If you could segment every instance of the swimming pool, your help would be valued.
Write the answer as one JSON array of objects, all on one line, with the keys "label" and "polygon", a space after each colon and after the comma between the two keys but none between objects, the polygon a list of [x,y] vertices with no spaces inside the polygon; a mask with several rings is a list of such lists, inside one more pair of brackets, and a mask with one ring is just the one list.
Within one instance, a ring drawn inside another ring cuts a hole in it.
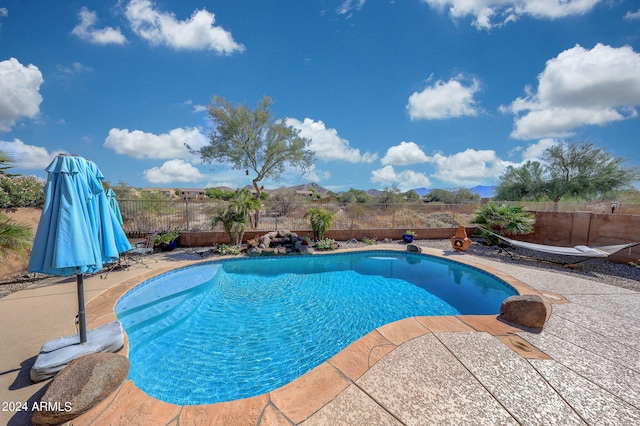
[{"label": "swimming pool", "polygon": [[116,305],[115,311],[129,337],[130,377],[140,389],[161,400],[181,405],[207,404],[244,398],[266,393],[290,382],[324,362],[354,341],[381,325],[413,316],[473,314],[497,314],[504,298],[517,293],[512,287],[492,275],[475,268],[432,256],[397,251],[367,251],[344,254],[224,260],[205,263],[175,270],[146,281],[125,294]]}]

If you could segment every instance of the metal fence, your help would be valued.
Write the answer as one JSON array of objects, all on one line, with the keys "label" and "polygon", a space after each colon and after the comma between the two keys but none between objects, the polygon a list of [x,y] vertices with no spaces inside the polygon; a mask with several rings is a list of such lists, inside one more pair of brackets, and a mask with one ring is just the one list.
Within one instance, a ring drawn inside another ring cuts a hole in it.
[{"label": "metal fence", "polygon": [[[299,203],[270,203],[266,201],[260,211],[257,231],[267,231],[283,229],[311,230],[309,219],[303,216],[312,207],[319,207],[336,213],[331,229],[343,230],[398,228],[428,228],[449,227],[461,225],[470,225],[474,212],[479,205],[444,205],[420,203],[416,204],[387,204]],[[223,231],[222,224],[213,225],[212,221],[218,210],[225,207],[225,201],[160,201],[120,200],[119,203],[124,221],[123,229],[127,232],[141,232],[173,230],[197,232],[206,231]]]},{"label": "metal fence", "polygon": [[[435,228],[454,227],[461,225],[470,226],[479,204],[464,204],[448,205],[432,203],[370,204],[321,203],[311,202],[277,203],[267,200],[260,211],[260,217],[256,231],[267,231],[284,229],[299,230],[311,230],[309,220],[303,216],[312,207],[320,207],[335,213],[335,218],[331,230]],[[125,223],[123,227],[126,232],[143,232],[173,230],[197,232],[206,231],[223,231],[222,224],[213,225],[212,220],[218,210],[226,206],[226,201],[164,201],[120,200],[119,203]],[[559,203],[558,211],[566,212],[577,211],[591,211],[595,213],[610,213],[610,203]],[[517,202],[531,211],[554,211],[554,203],[535,203]],[[616,205],[616,213],[640,214],[640,204]]]}]

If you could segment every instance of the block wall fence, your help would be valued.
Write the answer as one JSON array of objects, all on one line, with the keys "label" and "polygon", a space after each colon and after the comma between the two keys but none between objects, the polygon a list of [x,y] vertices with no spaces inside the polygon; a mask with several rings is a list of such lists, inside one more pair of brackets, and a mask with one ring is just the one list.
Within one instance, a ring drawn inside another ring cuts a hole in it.
[{"label": "block wall fence", "polygon": [[[516,236],[518,240],[541,244],[573,247],[579,245],[599,246],[621,244],[632,242],[640,242],[640,215],[608,214],[602,214],[590,212],[577,211],[575,212],[535,212],[535,230],[532,234]],[[399,240],[406,229],[361,229],[357,230],[329,230],[325,232],[325,237],[343,241],[353,238],[360,240],[364,237],[380,240],[387,238]],[[179,244],[184,247],[201,247],[230,242],[225,232],[184,232],[179,239]],[[455,234],[456,228],[413,228],[417,239],[439,239],[448,238]],[[615,254],[610,260],[623,263],[630,262],[640,263],[640,245],[631,249]],[[264,231],[258,232],[248,230],[245,234],[245,240],[265,233]],[[312,232],[307,229],[299,230],[290,230],[302,236],[307,235],[312,236]],[[475,227],[467,227],[467,232],[470,236],[475,231]]]}]

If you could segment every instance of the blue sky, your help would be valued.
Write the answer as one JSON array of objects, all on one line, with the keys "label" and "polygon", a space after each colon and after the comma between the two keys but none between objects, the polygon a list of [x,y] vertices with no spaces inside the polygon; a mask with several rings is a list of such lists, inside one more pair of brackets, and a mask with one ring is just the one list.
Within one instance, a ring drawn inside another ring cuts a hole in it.
[{"label": "blue sky", "polygon": [[272,111],[309,138],[318,160],[306,177],[290,170],[277,182],[265,181],[267,189],[313,181],[331,190],[435,187],[452,188],[495,184],[506,167],[537,159],[544,149],[563,140],[584,138],[628,160],[626,166],[640,166],[638,143],[640,132],[640,3],[634,0],[305,0],[216,1],[196,0],[94,0],[53,2],[45,0],[0,0],[0,149],[14,158],[14,172],[45,177],[44,169],[59,152],[81,155],[96,162],[112,185],[122,182],[139,187],[172,187],[245,186],[251,178],[222,164],[203,164],[183,148],[185,142],[195,148],[206,144],[210,124],[205,110],[214,95],[253,106],[266,94],[274,100]]}]

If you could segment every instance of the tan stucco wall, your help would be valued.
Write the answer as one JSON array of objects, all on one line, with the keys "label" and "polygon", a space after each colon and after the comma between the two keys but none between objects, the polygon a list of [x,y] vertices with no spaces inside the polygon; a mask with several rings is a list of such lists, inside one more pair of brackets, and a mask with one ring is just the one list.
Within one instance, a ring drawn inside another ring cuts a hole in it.
[{"label": "tan stucco wall", "polygon": [[[550,212],[535,212],[535,233],[524,236],[518,236],[517,239],[534,243],[563,246],[585,245],[594,246],[614,245],[635,242],[640,242],[640,215],[635,215],[581,212],[568,213]],[[625,263],[632,261],[640,264],[640,245],[629,250],[625,250],[609,258],[613,261]]]}]

